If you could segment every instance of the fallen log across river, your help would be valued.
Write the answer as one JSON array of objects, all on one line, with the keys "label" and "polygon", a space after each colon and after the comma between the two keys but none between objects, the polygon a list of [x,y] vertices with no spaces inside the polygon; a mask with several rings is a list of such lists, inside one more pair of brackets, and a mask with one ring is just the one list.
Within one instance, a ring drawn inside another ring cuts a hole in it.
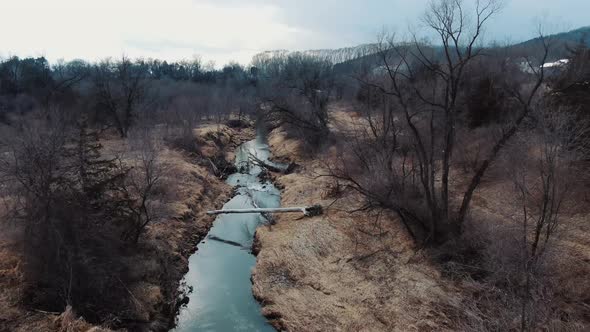
[{"label": "fallen log across river", "polygon": [[320,215],[324,212],[321,205],[312,205],[314,206],[302,207],[296,207],[274,208],[260,208],[238,209],[226,209],[220,210],[208,211],[207,214],[211,215],[226,214],[265,213],[287,213],[298,212],[302,213],[306,216],[315,216]]}]

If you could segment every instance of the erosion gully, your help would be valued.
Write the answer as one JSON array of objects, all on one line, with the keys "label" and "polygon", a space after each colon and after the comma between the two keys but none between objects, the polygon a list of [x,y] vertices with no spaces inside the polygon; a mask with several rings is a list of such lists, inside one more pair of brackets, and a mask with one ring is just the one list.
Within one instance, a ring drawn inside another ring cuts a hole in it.
[{"label": "erosion gully", "polygon": [[[189,259],[189,271],[185,276],[183,284],[190,291],[188,304],[181,309],[178,316],[176,331],[274,331],[260,312],[260,306],[252,295],[251,272],[256,260],[251,251],[256,228],[267,221],[265,217],[259,213],[251,214],[222,214],[217,217],[206,238],[198,245],[197,250]],[[258,134],[256,139],[245,143],[237,148],[235,162],[238,172],[228,176],[227,183],[235,187],[236,195],[224,205],[222,209],[275,208],[280,206],[280,192],[270,181],[261,179],[263,169],[250,160],[257,159],[279,168],[287,166],[269,161],[270,151],[263,134]]]}]

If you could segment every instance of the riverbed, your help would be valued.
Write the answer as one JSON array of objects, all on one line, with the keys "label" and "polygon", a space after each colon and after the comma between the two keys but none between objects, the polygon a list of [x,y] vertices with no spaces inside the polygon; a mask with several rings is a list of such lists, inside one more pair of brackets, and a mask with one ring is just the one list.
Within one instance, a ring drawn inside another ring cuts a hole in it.
[{"label": "riverbed", "polygon": [[[251,214],[230,214],[218,216],[207,236],[197,247],[197,251],[189,258],[189,271],[183,281],[185,288],[191,290],[188,304],[180,310],[175,331],[274,331],[260,312],[260,306],[253,297],[250,276],[256,260],[251,251],[255,230],[268,221],[259,212]],[[280,207],[280,192],[271,182],[261,180],[262,168],[252,162],[252,158],[269,163],[270,150],[260,134],[256,139],[243,144],[237,149],[235,162],[238,172],[228,176],[227,183],[235,187],[236,195],[224,205],[222,209],[267,208]]]}]

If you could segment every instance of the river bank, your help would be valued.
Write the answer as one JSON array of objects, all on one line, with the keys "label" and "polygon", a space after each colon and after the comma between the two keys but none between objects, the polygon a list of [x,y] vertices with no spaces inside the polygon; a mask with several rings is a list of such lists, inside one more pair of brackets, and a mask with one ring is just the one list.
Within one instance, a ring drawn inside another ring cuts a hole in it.
[{"label": "river bank", "polygon": [[[167,144],[162,151],[162,159],[167,165],[168,170],[164,180],[170,194],[164,204],[169,217],[150,225],[135,249],[121,251],[121,257],[126,263],[129,279],[125,284],[126,293],[119,296],[130,298],[130,305],[125,314],[129,321],[115,323],[131,331],[166,331],[172,326],[177,312],[180,282],[188,270],[189,258],[212,225],[214,218],[206,215],[207,210],[218,208],[232,195],[232,188],[216,174],[210,160],[220,163],[219,157],[229,163],[234,159],[233,151],[236,147],[255,136],[253,128],[236,129],[221,125],[204,125],[195,130],[195,140],[199,149],[198,154],[175,148]],[[109,331],[87,323],[75,314],[75,308],[62,313],[48,313],[25,308],[20,301],[22,279],[19,246],[20,230],[17,225],[2,225],[7,228],[0,238],[0,273],[1,278],[0,303],[4,309],[0,315],[0,331]],[[116,138],[107,138],[103,140],[106,152],[119,147],[126,142]]]},{"label": "river bank", "polygon": [[445,314],[434,309],[441,303],[450,304],[459,301],[451,284],[440,283],[438,271],[429,265],[424,256],[415,252],[410,239],[391,215],[384,215],[376,222],[375,217],[362,212],[353,214],[346,212],[361,199],[350,193],[342,197],[338,193],[342,188],[325,178],[318,178],[324,166],[321,160],[309,159],[297,152],[299,148],[297,141],[286,137],[285,133],[278,129],[270,134],[269,140],[272,151],[280,159],[294,161],[299,165],[294,173],[286,175],[276,175],[276,182],[284,189],[282,193],[282,206],[291,206],[321,204],[327,208],[324,215],[302,219],[298,216],[285,214],[277,216],[277,224],[271,228],[259,228],[256,234],[256,241],[258,249],[257,263],[252,277],[254,294],[263,306],[263,313],[277,330],[300,331],[345,331],[422,330],[430,326],[444,326]]},{"label": "river bank", "polygon": [[[183,286],[190,291],[186,298],[188,302],[180,310],[175,331],[199,331],[203,330],[220,331],[246,330],[251,331],[274,331],[260,312],[260,306],[253,297],[250,279],[255,260],[251,252],[254,235],[258,227],[268,223],[265,215],[258,213],[236,214],[222,214],[217,216],[207,236],[199,244],[196,253],[189,258],[189,270],[183,281]],[[256,139],[245,142],[236,149],[234,164],[236,171],[228,176],[226,183],[234,187],[234,196],[225,203],[222,210],[262,208],[275,208],[280,206],[280,191],[263,175],[267,172],[254,161],[268,162],[270,152],[262,134],[258,134]]]},{"label": "river bank", "polygon": [[[223,125],[204,125],[194,130],[200,152],[198,156],[190,154],[184,154],[184,168],[178,172],[171,172],[180,190],[179,200],[175,203],[178,208],[176,213],[177,217],[165,223],[160,224],[150,230],[150,238],[156,240],[154,247],[162,254],[168,255],[158,272],[161,276],[162,288],[166,289],[160,302],[158,297],[148,297],[148,307],[156,308],[159,312],[149,317],[155,318],[146,327],[151,330],[167,330],[173,327],[180,307],[186,295],[181,286],[182,280],[189,270],[189,259],[198,249],[196,245],[204,239],[213,225],[214,218],[206,214],[207,210],[219,208],[233,195],[233,188],[224,181],[226,174],[215,174],[223,171],[219,168],[232,164],[235,149],[245,142],[254,138],[255,134],[253,127],[241,128],[233,128]],[[218,166],[212,165],[211,160],[215,160]]]},{"label": "river bank", "polygon": [[[326,147],[321,156],[309,157],[301,151],[300,143],[278,128],[269,134],[270,147],[279,161],[295,161],[297,166],[291,175],[275,174],[277,186],[283,188],[281,206],[298,206],[320,204],[324,207],[324,215],[308,218],[285,214],[277,215],[277,224],[270,228],[259,228],[256,234],[257,262],[252,278],[254,294],[263,306],[263,313],[276,329],[282,331],[434,331],[485,330],[483,320],[490,319],[505,325],[518,329],[518,308],[502,306],[501,295],[491,282],[478,276],[479,270],[471,275],[465,272],[466,267],[448,264],[449,258],[444,258],[445,248],[421,249],[415,246],[395,216],[386,212],[379,214],[353,210],[361,205],[362,198],[343,184],[324,176],[329,160],[335,160],[337,151],[333,146]],[[585,312],[586,293],[590,242],[582,234],[588,234],[589,211],[583,205],[562,215],[569,225],[562,230],[557,243],[564,251],[555,259],[557,267],[546,275],[555,287],[554,306],[563,312]],[[471,210],[472,229],[460,241],[490,245],[483,254],[494,258],[494,246],[510,246],[510,231],[519,215],[512,188],[502,175],[503,166],[498,162],[492,169],[474,198]],[[344,133],[355,117],[353,111],[331,113],[335,133]],[[579,187],[572,190],[583,196],[585,179],[581,178]],[[572,331],[584,326],[580,320],[571,322]],[[509,317],[512,312],[516,318],[503,322],[493,317]],[[496,236],[498,230],[504,230],[506,235]],[[461,249],[461,243],[451,244]],[[446,253],[458,252],[451,248]]]}]

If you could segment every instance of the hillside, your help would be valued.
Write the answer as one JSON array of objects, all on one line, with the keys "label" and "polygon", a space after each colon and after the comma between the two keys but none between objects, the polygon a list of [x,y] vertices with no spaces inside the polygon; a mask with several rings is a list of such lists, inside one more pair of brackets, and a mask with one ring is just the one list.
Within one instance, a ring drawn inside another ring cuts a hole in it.
[{"label": "hillside", "polygon": [[[547,42],[551,49],[551,53],[548,60],[553,61],[564,58],[569,56],[570,50],[580,45],[584,45],[590,48],[590,26],[588,26],[566,32],[550,35],[546,37]],[[510,52],[529,54],[539,52],[542,46],[540,38],[534,38],[529,40],[506,47],[506,49]]]},{"label": "hillside", "polygon": [[[344,75],[349,75],[361,68],[368,69],[378,67],[380,62],[379,55],[376,53],[377,43],[365,43],[357,46],[333,49],[329,49],[307,50],[299,52],[293,52],[285,50],[274,50],[261,53],[256,56],[267,56],[271,58],[278,56],[286,56],[290,54],[299,53],[315,57],[325,58],[331,60],[334,64],[334,71],[339,74]],[[590,25],[573,30],[547,36],[547,40],[551,46],[551,52],[549,61],[554,61],[569,56],[569,50],[581,44],[585,45],[590,47]],[[508,54],[515,54],[519,56],[539,52],[541,47],[540,38],[534,38],[529,40],[502,47],[491,47],[495,52],[499,51]],[[429,52],[435,55],[443,56],[441,47],[424,45],[422,51]]]}]

